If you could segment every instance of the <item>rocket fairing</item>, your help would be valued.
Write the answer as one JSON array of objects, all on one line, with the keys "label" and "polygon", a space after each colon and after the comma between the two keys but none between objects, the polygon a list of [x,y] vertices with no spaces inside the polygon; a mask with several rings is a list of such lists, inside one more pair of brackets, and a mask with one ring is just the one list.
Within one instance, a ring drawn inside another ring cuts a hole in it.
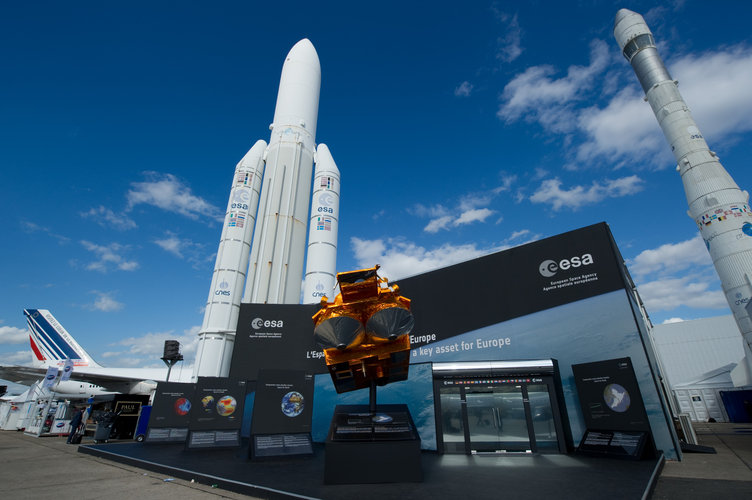
[{"label": "rocket fairing", "polygon": [[[752,347],[752,322],[745,307],[752,295],[752,210],[748,203],[748,193],[741,190],[721,164],[716,154],[709,149],[677,87],[677,82],[672,80],[656,48],[652,34],[641,15],[626,9],[620,9],[615,18],[614,35],[623,53],[633,68],[675,157],[689,206],[688,214],[695,222],[710,254],[732,312],[748,347]],[[752,356],[747,355],[747,363],[752,362]]]},{"label": "rocket fairing", "polygon": [[336,279],[335,273],[339,214],[340,184],[340,173],[327,146],[319,143],[316,153],[316,165],[314,173],[312,205],[311,209],[306,262],[306,269],[303,298],[303,303],[318,303],[324,296],[333,299],[336,294],[334,290]]},{"label": "rocket fairing", "polygon": [[283,66],[273,123],[270,127],[272,131],[266,154],[266,167],[251,251],[250,264],[243,301],[253,303],[299,303],[309,209],[321,73],[319,59],[315,49],[308,39],[302,39],[290,50]]},{"label": "rocket fairing", "polygon": [[228,376],[232,351],[245,279],[245,272],[248,267],[250,248],[250,239],[254,228],[264,168],[263,155],[267,145],[264,140],[258,140],[237,165],[234,175],[221,236],[202,327],[200,331],[196,362],[194,366],[194,377],[205,376],[224,377]]}]

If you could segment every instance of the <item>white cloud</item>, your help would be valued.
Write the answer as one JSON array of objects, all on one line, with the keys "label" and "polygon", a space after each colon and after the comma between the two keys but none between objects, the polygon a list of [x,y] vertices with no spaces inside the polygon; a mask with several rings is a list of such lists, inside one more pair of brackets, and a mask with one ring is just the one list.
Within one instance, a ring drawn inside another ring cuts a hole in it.
[{"label": "white cloud", "polygon": [[96,290],[89,293],[95,294],[96,298],[93,303],[86,306],[87,309],[105,312],[111,312],[120,310],[124,307],[123,303],[119,302],[112,297],[112,292],[101,292]]},{"label": "white cloud", "polygon": [[569,133],[575,129],[577,112],[574,107],[576,102],[586,97],[597,80],[595,76],[603,71],[609,61],[608,46],[602,40],[596,40],[591,43],[590,65],[586,66],[570,66],[565,77],[554,78],[556,71],[554,67],[549,65],[535,66],[529,68],[511,80],[505,87],[501,96],[502,103],[497,116],[508,123],[523,119],[529,122],[538,121],[546,130],[558,133]]},{"label": "white cloud", "polygon": [[177,340],[180,344],[180,350],[186,360],[190,361],[195,358],[198,341],[198,332],[201,326],[195,326],[178,335],[172,331],[149,333],[136,337],[129,337],[111,345],[115,347],[121,347],[125,349],[114,349],[102,354],[103,358],[115,359],[113,363],[122,366],[134,367],[141,366],[146,367],[153,366],[160,367],[164,366],[160,359],[163,354],[165,340]]},{"label": "white cloud", "polygon": [[29,338],[29,335],[26,329],[8,326],[0,326],[0,344],[18,344],[28,342]]},{"label": "white cloud", "polygon": [[32,354],[30,350],[23,350],[25,351],[7,352],[0,354],[0,364],[5,365],[30,366],[33,366]]},{"label": "white cloud", "polygon": [[180,238],[174,233],[167,231],[166,238],[154,240],[154,243],[164,250],[181,259],[184,259],[191,263],[195,269],[203,269],[209,260],[204,253],[204,244],[198,243],[186,238]]},{"label": "white cloud", "polygon": [[[668,66],[672,77],[680,82],[679,89],[707,141],[711,144],[730,139],[737,134],[752,130],[752,93],[748,92],[752,84],[752,48],[740,45],[696,55],[685,55],[673,60]],[[647,162],[657,166],[670,166],[673,162],[673,157],[649,105],[643,100],[644,94],[637,84],[636,76],[630,71],[631,85],[615,95],[604,108],[592,107],[580,111],[578,126],[588,139],[577,149],[576,156],[579,161],[590,162],[601,156],[623,161]]]},{"label": "white cloud", "polygon": [[138,262],[125,259],[121,254],[127,251],[129,247],[115,243],[104,246],[95,244],[82,239],[81,243],[85,248],[96,255],[97,260],[90,262],[85,266],[87,270],[93,270],[105,273],[113,269],[125,271],[133,271],[139,267]]},{"label": "white cloud", "polygon": [[511,174],[513,175],[505,175],[507,174],[501,176],[501,185],[493,189],[492,191],[494,194],[498,194],[502,192],[509,191],[511,187],[517,180],[517,175]]},{"label": "white cloud", "polygon": [[519,25],[517,14],[512,16],[496,10],[497,17],[503,26],[504,34],[497,38],[498,50],[496,55],[497,59],[505,63],[509,63],[515,60],[522,54],[523,50],[521,46],[521,41],[523,32]]},{"label": "white cloud", "polygon": [[454,226],[458,226],[475,222],[484,222],[486,218],[493,214],[495,211],[485,208],[480,209],[474,209],[468,210],[462,213],[453,223]]},{"label": "white cloud", "polygon": [[418,274],[465,261],[500,250],[501,248],[489,248],[485,249],[477,248],[475,244],[455,245],[446,244],[434,249],[427,249],[411,242],[391,239],[386,241],[380,239],[368,240],[352,237],[351,244],[358,265],[364,268],[371,267],[377,264],[381,266],[380,274],[394,280]]},{"label": "white cloud", "polygon": [[33,222],[27,221],[21,221],[21,225],[23,229],[26,233],[35,233],[40,232],[44,233],[53,238],[57,240],[59,244],[63,245],[68,243],[71,241],[68,237],[54,233],[51,229],[47,227],[41,226]]},{"label": "white cloud", "polygon": [[651,312],[664,310],[669,311],[681,306],[702,309],[728,309],[728,304],[722,291],[718,289],[710,289],[711,283],[698,276],[684,276],[675,278],[666,278],[639,284],[638,290],[647,310]]},{"label": "white cloud", "polygon": [[454,218],[453,216],[444,216],[432,220],[424,227],[424,231],[430,233],[436,233],[440,230],[445,229],[449,229],[450,225],[451,225]]},{"label": "white cloud", "polygon": [[154,243],[164,250],[180,258],[184,257],[183,256],[181,250],[183,244],[182,240],[173,234],[172,234],[167,238],[159,240],[155,240]]},{"label": "white cloud", "polygon": [[699,234],[692,239],[673,244],[664,244],[655,249],[644,250],[633,259],[628,260],[627,264],[630,271],[636,278],[648,275],[665,274],[672,274],[688,268],[697,268],[697,266],[712,266],[712,261],[701,236]]},{"label": "white cloud", "polygon": [[672,318],[665,319],[662,323],[662,324],[666,324],[677,323],[685,321],[684,319],[676,317],[672,317]]},{"label": "white cloud", "polygon": [[116,214],[110,209],[100,205],[99,207],[90,209],[88,212],[81,212],[80,215],[85,218],[93,218],[97,224],[103,227],[110,227],[119,230],[124,230],[133,229],[138,226],[135,222],[122,212]]},{"label": "white cloud", "polygon": [[531,202],[550,204],[554,210],[559,210],[564,207],[576,210],[585,205],[594,204],[608,198],[622,197],[641,191],[643,180],[634,175],[616,179],[608,179],[601,182],[595,181],[589,186],[575,186],[569,189],[562,189],[560,179],[549,179],[542,182],[540,186],[530,198]]},{"label": "white cloud", "polygon": [[470,96],[472,92],[474,87],[471,83],[467,81],[463,81],[459,86],[454,89],[454,95],[458,97],[466,97]]},{"label": "white cloud", "polygon": [[220,220],[224,217],[220,209],[200,197],[193,194],[190,188],[182,183],[178,178],[171,174],[161,174],[154,172],[147,172],[148,181],[131,183],[132,188],[127,193],[128,210],[139,204],[146,204],[158,207],[163,210],[180,214],[195,220],[204,217],[215,220]]}]

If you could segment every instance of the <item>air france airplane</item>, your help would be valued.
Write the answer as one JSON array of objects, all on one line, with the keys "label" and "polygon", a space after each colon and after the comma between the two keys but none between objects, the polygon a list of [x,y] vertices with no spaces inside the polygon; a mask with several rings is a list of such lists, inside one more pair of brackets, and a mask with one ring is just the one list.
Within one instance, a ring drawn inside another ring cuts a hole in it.
[{"label": "air france airplane", "polygon": [[[31,385],[44,378],[50,365],[61,371],[66,370],[66,361],[71,360],[73,367],[69,380],[63,381],[59,375],[51,388],[59,397],[84,398],[102,396],[118,393],[149,395],[156,387],[156,381],[165,381],[167,376],[167,368],[110,368],[99,365],[76,341],[47,309],[24,309],[29,331],[30,345],[33,356],[33,367],[19,366],[0,366],[0,378],[26,385]],[[182,370],[170,376],[170,382],[190,382],[192,370]]]}]

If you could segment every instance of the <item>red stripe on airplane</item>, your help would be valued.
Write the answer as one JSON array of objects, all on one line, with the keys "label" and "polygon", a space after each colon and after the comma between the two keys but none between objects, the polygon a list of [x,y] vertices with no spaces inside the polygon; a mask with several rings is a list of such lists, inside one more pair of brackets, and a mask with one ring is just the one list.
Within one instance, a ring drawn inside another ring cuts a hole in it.
[{"label": "red stripe on airplane", "polygon": [[30,342],[31,348],[35,355],[37,359],[41,361],[45,361],[46,359],[36,345],[31,335],[28,337],[30,338]]}]

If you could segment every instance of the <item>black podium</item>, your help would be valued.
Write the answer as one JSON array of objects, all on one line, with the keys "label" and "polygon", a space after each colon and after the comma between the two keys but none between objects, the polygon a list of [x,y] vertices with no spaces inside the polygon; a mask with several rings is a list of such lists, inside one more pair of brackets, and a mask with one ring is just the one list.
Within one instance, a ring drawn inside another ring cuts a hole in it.
[{"label": "black podium", "polygon": [[412,482],[421,482],[423,478],[420,460],[420,438],[406,404],[378,405],[374,414],[368,405],[336,405],[326,442],[325,463],[325,484],[358,484]]}]

